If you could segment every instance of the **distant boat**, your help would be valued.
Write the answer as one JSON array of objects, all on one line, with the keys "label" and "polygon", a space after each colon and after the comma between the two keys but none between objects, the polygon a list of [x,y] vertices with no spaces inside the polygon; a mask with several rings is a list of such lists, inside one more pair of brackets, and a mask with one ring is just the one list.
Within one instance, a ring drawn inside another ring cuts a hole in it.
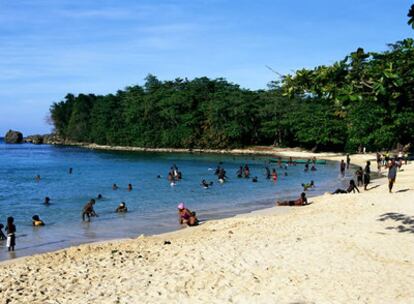
[{"label": "distant boat", "polygon": [[[292,163],[293,162],[297,164],[305,164],[309,161],[306,159],[292,159]],[[318,160],[318,158],[315,162],[316,164],[320,164],[322,165],[326,164],[326,160]],[[270,159],[270,162],[277,163],[279,162],[279,159]],[[284,163],[289,163],[289,160],[287,159],[282,159],[281,162]],[[312,163],[312,160],[310,160],[309,163]]]}]

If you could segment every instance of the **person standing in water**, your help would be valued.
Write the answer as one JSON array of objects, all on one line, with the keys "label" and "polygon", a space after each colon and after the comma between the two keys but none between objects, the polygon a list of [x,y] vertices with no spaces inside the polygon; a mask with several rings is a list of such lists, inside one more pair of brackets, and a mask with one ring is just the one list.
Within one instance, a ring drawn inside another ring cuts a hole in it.
[{"label": "person standing in water", "polygon": [[340,165],[340,173],[343,178],[345,175],[345,171],[346,165],[344,161],[345,160],[341,160]]},{"label": "person standing in water", "polygon": [[0,240],[6,240],[7,238],[5,234],[4,234],[2,230],[4,227],[4,225],[0,223]]},{"label": "person standing in water", "polygon": [[396,179],[397,171],[397,165],[394,159],[388,164],[387,163],[388,173],[388,178],[389,184],[388,182],[389,193],[392,193],[392,189]]},{"label": "person standing in water", "polygon": [[349,170],[351,159],[350,160],[350,156],[348,153],[346,156],[346,169]]},{"label": "person standing in water", "polygon": [[7,220],[7,225],[5,229],[7,232],[7,245],[8,251],[14,251],[15,249],[16,242],[15,241],[16,237],[15,236],[16,231],[16,227],[14,224],[14,218],[12,217],[8,217]]},{"label": "person standing in water", "polygon": [[92,199],[84,206],[82,214],[82,220],[85,221],[85,216],[87,217],[89,222],[90,222],[90,217],[94,216],[98,217],[98,216],[95,211],[94,208],[95,203],[95,199]]}]

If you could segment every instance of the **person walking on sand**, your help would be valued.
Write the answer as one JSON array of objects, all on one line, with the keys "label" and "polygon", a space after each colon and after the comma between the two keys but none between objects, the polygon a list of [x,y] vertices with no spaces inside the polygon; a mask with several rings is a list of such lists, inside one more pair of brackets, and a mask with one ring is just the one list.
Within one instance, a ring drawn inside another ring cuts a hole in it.
[{"label": "person walking on sand", "polygon": [[363,175],[364,185],[364,190],[368,190],[367,187],[370,182],[370,161],[367,161],[366,164],[364,171],[364,177]]},{"label": "person walking on sand", "polygon": [[7,220],[7,225],[5,229],[7,232],[7,245],[8,251],[14,251],[15,249],[16,241],[15,243],[16,236],[15,238],[16,227],[14,224],[14,218],[12,217],[8,217]]},{"label": "person walking on sand", "polygon": [[389,184],[388,182],[389,193],[392,193],[392,189],[396,179],[397,172],[397,168],[398,168],[396,163],[394,159],[389,163],[391,164],[387,164],[388,170],[388,178]]}]

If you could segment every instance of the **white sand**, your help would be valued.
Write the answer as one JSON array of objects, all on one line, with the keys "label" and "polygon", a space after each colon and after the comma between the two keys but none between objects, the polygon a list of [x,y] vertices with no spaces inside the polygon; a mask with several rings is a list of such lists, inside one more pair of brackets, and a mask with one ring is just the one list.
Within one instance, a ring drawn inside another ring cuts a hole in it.
[{"label": "white sand", "polygon": [[[198,227],[157,236],[79,246],[55,252],[2,263],[0,274],[0,303],[64,303],[303,303],[414,303],[414,203],[413,199],[414,165],[408,165],[398,175],[395,191],[411,189],[389,195],[385,179],[376,180],[371,186],[380,186],[360,194],[324,195],[312,200],[313,204],[305,207],[293,207],[287,212],[271,211],[208,222]],[[357,164],[372,156],[352,156]],[[171,244],[163,245],[167,239]]]}]

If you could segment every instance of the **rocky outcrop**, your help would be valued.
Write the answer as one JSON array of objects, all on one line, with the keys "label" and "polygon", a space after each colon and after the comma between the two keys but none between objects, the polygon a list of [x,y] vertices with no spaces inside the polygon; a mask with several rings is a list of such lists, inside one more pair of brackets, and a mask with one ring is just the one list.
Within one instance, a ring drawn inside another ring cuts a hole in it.
[{"label": "rocky outcrop", "polygon": [[24,142],[28,143],[37,144],[43,144],[44,138],[44,136],[40,135],[32,135],[24,138]]},{"label": "rocky outcrop", "polygon": [[20,132],[18,131],[10,130],[6,133],[5,138],[5,142],[11,144],[18,144],[22,143],[23,139],[23,134]]},{"label": "rocky outcrop", "polygon": [[65,143],[63,139],[56,134],[52,133],[53,134],[49,134],[43,135],[43,143],[46,144],[57,145],[61,145]]}]

